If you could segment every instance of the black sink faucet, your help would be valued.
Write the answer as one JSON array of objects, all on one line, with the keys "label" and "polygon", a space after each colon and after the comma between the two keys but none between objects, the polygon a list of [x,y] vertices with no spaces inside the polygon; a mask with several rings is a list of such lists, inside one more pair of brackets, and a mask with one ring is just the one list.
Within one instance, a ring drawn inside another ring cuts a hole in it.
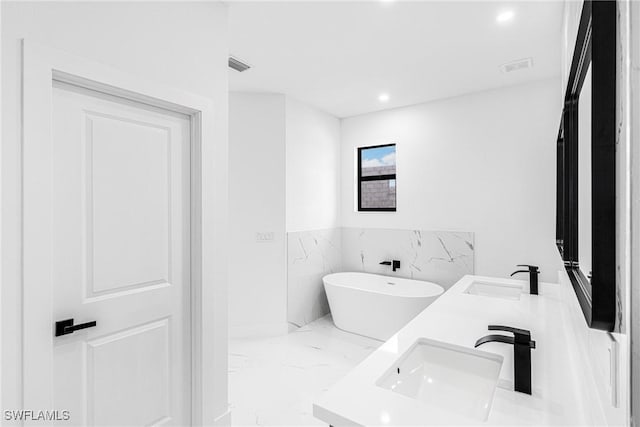
[{"label": "black sink faucet", "polygon": [[394,272],[398,269],[400,268],[400,261],[398,260],[395,260],[391,261],[383,261],[378,264],[383,265],[391,265]]},{"label": "black sink faucet", "polygon": [[519,273],[529,273],[530,289],[530,294],[534,295],[538,295],[538,280],[539,270],[538,266],[530,265],[518,265],[518,267],[527,267],[529,270],[519,270],[514,272],[510,275],[511,277]]},{"label": "black sink faucet", "polygon": [[509,332],[514,334],[514,338],[502,335],[488,335],[476,341],[475,346],[476,347],[489,342],[500,342],[514,345],[514,389],[519,392],[531,394],[531,349],[535,349],[536,345],[535,341],[531,340],[530,331],[507,326],[493,325],[489,325],[488,330],[493,331],[493,330]]}]

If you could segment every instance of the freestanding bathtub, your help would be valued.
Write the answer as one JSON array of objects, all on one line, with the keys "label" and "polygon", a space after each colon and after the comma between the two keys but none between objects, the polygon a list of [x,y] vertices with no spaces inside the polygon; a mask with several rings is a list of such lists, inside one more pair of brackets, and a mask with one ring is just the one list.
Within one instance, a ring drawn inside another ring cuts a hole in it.
[{"label": "freestanding bathtub", "polygon": [[332,273],[323,277],[323,281],[334,323],[340,329],[384,341],[388,339],[428,306],[445,291],[441,286],[430,282],[357,272]]}]

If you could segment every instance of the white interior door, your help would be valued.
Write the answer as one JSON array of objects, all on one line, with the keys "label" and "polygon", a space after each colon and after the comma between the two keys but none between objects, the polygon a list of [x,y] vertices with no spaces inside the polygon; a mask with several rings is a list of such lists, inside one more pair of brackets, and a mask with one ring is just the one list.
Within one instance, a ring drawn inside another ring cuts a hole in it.
[{"label": "white interior door", "polygon": [[115,426],[170,425],[189,425],[190,419],[191,352],[190,323],[190,118],[184,115],[54,81],[52,111],[53,145],[52,205],[53,209],[53,316],[56,321],[72,319],[75,326],[95,321],[95,325],[53,338],[53,392],[55,409],[70,411],[70,424]]}]

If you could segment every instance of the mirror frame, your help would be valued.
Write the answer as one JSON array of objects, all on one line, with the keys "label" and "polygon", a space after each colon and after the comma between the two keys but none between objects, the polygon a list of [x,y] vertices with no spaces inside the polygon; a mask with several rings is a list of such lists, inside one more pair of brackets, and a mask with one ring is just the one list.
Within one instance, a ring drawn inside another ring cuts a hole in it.
[{"label": "mirror frame", "polygon": [[[557,169],[556,244],[589,327],[609,331],[614,331],[616,314],[616,195],[616,40],[617,2],[585,0],[583,7],[564,100],[564,107],[557,142]],[[587,278],[580,269],[578,258],[578,149],[578,100],[589,64],[592,68],[591,130],[592,236],[592,278]]]}]

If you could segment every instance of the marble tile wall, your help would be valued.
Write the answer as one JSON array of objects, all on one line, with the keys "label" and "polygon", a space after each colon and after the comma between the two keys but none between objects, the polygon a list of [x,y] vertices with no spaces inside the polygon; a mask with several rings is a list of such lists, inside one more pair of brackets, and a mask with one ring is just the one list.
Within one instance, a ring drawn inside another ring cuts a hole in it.
[{"label": "marble tile wall", "polygon": [[[464,275],[474,273],[474,233],[464,232],[355,228],[348,227],[287,233],[287,306],[288,310],[287,319],[291,327],[300,327],[329,313],[329,309],[322,281],[323,275],[343,271],[361,271],[435,282],[447,289]],[[396,273],[392,272],[390,267],[379,265],[379,261],[397,259],[401,261],[401,267]]]},{"label": "marble tile wall", "polygon": [[342,271],[341,254],[341,228],[335,228],[331,229],[317,230],[287,233],[287,289],[288,308],[287,319],[291,327],[300,327],[329,313],[329,308],[321,277],[331,273]]},{"label": "marble tile wall", "polygon": [[[414,230],[355,228],[342,228],[342,266],[345,271],[361,271],[429,281],[439,284],[447,289],[465,275],[474,273],[474,233],[468,232],[434,231]],[[401,268],[394,273],[389,266],[379,265],[382,260],[401,260]]]}]

